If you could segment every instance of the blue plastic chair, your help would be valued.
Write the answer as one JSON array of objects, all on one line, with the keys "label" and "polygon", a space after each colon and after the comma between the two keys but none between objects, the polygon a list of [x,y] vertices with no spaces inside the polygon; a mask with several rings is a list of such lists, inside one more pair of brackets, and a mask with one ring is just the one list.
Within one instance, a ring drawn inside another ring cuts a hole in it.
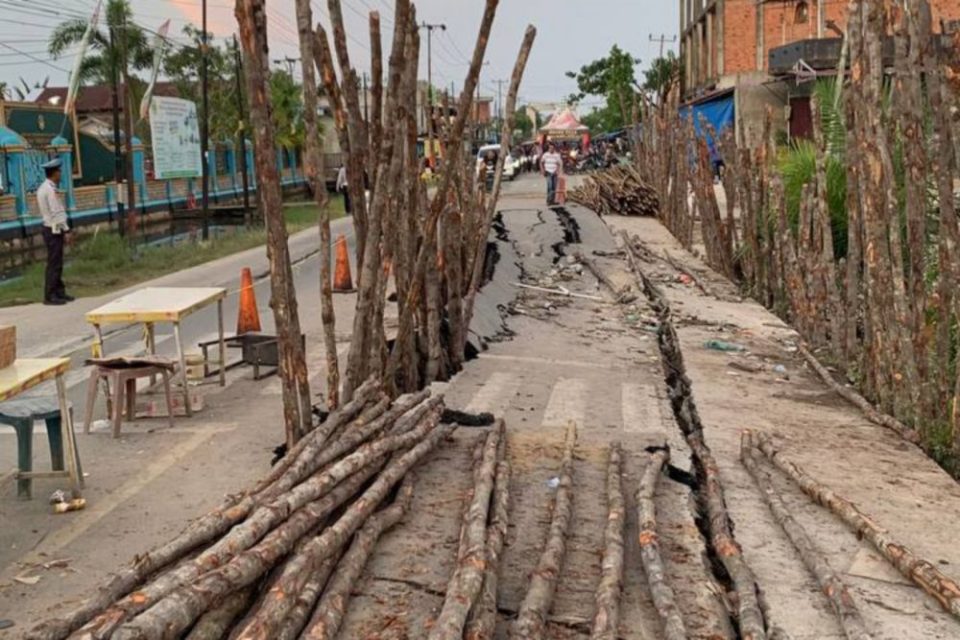
[{"label": "blue plastic chair", "polygon": [[[0,423],[12,426],[16,431],[18,450],[18,471],[28,473],[32,471],[33,459],[33,435],[34,421],[45,420],[53,471],[62,471],[65,467],[61,427],[62,419],[58,399],[54,396],[17,399],[0,403]],[[18,478],[17,494],[19,499],[28,500],[32,497],[32,478]],[[78,452],[76,458],[78,473],[82,476]]]}]

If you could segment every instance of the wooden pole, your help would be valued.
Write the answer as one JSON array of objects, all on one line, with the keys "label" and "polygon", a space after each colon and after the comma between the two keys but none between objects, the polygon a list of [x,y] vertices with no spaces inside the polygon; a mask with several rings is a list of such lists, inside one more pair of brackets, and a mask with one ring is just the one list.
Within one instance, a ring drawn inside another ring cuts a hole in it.
[{"label": "wooden pole", "polygon": [[296,0],[296,12],[302,69],[302,86],[304,105],[303,114],[306,132],[304,163],[305,176],[312,189],[318,209],[320,244],[320,287],[321,317],[324,337],[325,359],[327,367],[327,409],[335,409],[339,404],[340,379],[335,326],[335,313],[333,304],[331,270],[331,236],[329,202],[324,174],[324,166],[320,132],[317,119],[318,89],[317,85],[314,50],[316,43],[312,25],[312,10],[309,0]]},{"label": "wooden pole", "polygon": [[533,640],[545,637],[547,620],[566,553],[566,540],[572,515],[573,485],[573,455],[577,438],[577,432],[575,423],[570,423],[567,428],[559,484],[554,500],[553,514],[546,543],[536,568],[530,578],[527,592],[523,600],[512,630],[512,638],[519,640]]},{"label": "wooden pole", "polygon": [[267,250],[271,279],[271,302],[277,334],[280,357],[279,375],[282,387],[287,446],[292,447],[310,429],[312,419],[310,390],[291,261],[289,252],[280,185],[274,154],[275,140],[268,93],[269,65],[265,0],[237,0],[236,15],[240,29],[240,41],[248,64],[244,68],[246,78],[258,181],[257,195],[267,228]]}]

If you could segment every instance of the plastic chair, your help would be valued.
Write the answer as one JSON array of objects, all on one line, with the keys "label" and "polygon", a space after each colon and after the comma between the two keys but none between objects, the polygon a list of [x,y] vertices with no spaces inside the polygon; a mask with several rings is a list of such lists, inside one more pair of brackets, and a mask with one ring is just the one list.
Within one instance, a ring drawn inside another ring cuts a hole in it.
[{"label": "plastic chair", "polygon": [[[26,475],[32,472],[33,454],[33,430],[35,421],[41,420],[45,421],[53,471],[61,471],[65,469],[62,435],[62,420],[58,399],[53,396],[44,396],[18,399],[0,403],[0,423],[10,425],[16,430],[18,449],[18,470]],[[28,500],[32,497],[32,478],[17,478],[18,486],[17,490],[18,498]],[[82,476],[82,470],[80,466],[79,452],[76,452],[76,462],[78,473]]]}]

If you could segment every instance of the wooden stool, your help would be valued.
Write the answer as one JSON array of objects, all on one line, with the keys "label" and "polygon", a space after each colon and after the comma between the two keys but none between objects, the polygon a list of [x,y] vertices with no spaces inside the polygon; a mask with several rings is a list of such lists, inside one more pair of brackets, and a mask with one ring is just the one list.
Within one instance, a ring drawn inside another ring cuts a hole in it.
[{"label": "wooden stool", "polygon": [[[127,420],[134,420],[136,411],[136,381],[140,378],[152,378],[158,375],[162,378],[169,417],[170,427],[174,425],[174,411],[170,380],[173,364],[129,364],[117,362],[115,363],[94,364],[88,384],[84,429],[84,433],[89,433],[100,380],[103,379],[107,381],[105,392],[108,416],[113,419],[113,438],[119,438],[125,406]],[[111,382],[115,397],[111,398]]]},{"label": "wooden stool", "polygon": [[[32,471],[33,453],[33,433],[34,423],[39,420],[45,420],[53,472],[65,470],[63,445],[62,418],[58,398],[54,396],[19,399],[0,403],[0,423],[12,426],[16,430],[18,449],[17,495],[19,499],[30,500],[32,491],[32,477],[44,477],[45,473],[36,473]],[[82,472],[80,465],[79,453],[75,451],[76,468],[82,478]]]}]

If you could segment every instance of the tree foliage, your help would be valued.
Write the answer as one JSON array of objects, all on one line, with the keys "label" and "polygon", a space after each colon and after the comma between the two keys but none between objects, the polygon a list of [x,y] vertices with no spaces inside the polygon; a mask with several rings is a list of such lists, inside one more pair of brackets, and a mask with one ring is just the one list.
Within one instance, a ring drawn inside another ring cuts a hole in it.
[{"label": "tree foliage", "polygon": [[[235,50],[230,41],[219,45],[208,33],[208,99],[210,107],[209,129],[211,141],[232,140],[238,133],[241,118],[237,99],[236,86]],[[197,104],[199,117],[203,118],[201,87],[201,49],[202,31],[191,25],[186,25],[182,32],[193,45],[183,47],[171,52],[166,56],[164,64],[165,73],[175,85],[180,96]]]},{"label": "tree foliage", "polygon": [[520,132],[520,138],[527,140],[533,136],[536,126],[532,119],[528,115],[526,108],[522,108],[517,110],[514,117],[515,129]]},{"label": "tree foliage", "polygon": [[649,68],[644,73],[644,80],[643,89],[648,92],[657,104],[664,104],[666,96],[680,78],[680,67],[679,60],[672,51],[668,51],[666,56],[655,59]]},{"label": "tree foliage", "polygon": [[636,82],[635,66],[641,62],[615,44],[608,55],[581,67],[578,72],[567,72],[566,76],[577,81],[578,93],[571,95],[569,100],[573,103],[578,103],[588,96],[603,96],[606,100],[606,107],[595,117],[596,123],[607,129],[621,129],[630,121],[635,94],[642,89]]},{"label": "tree foliage", "polygon": [[[134,23],[132,9],[128,0],[108,0],[105,9],[105,19],[93,34],[88,52],[84,58],[80,68],[80,83],[111,83],[114,67],[120,72],[123,68],[123,46],[126,45],[127,62],[130,69],[149,69],[152,64],[152,51],[145,31]],[[56,26],[48,42],[48,51],[55,60],[70,47],[80,43],[87,29],[88,21],[85,17],[68,20]],[[110,34],[112,29],[114,37],[112,47]]]}]

